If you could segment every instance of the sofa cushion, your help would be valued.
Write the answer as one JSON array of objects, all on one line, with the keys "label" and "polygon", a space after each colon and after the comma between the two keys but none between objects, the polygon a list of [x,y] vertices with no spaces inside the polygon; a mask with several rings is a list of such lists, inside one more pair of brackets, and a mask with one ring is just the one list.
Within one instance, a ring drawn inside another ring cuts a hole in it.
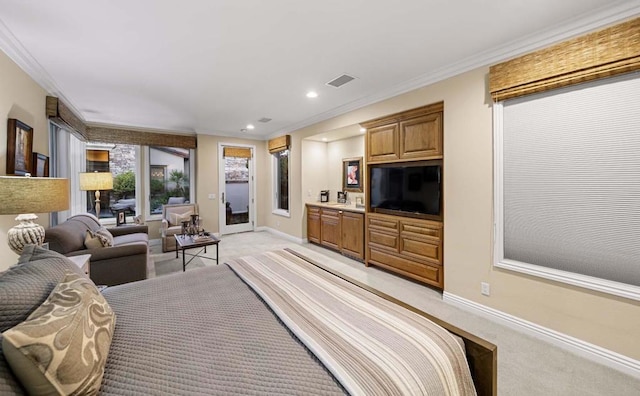
[{"label": "sofa cushion", "polygon": [[84,243],[85,248],[88,249],[100,248],[103,247],[101,240],[90,231],[87,231]]},{"label": "sofa cushion", "polygon": [[112,234],[105,228],[104,227],[100,227],[99,229],[93,232],[93,237],[96,237],[101,243],[103,247],[109,247],[114,246],[114,238]]},{"label": "sofa cushion", "polygon": [[188,211],[184,213],[169,213],[169,222],[171,226],[181,226],[182,221],[189,221],[191,220],[191,216],[193,213],[193,211]]},{"label": "sofa cushion", "polygon": [[134,233],[132,234],[127,234],[118,236],[114,236],[113,242],[114,246],[121,246],[133,243],[138,243],[143,242],[148,245],[148,234],[140,233]]},{"label": "sofa cushion", "polygon": [[74,273],[68,273],[62,282],[58,284],[47,299],[23,322],[3,333],[2,346],[3,352],[13,371],[30,394],[97,394],[102,379],[115,324],[115,315],[106,301],[91,280]]}]

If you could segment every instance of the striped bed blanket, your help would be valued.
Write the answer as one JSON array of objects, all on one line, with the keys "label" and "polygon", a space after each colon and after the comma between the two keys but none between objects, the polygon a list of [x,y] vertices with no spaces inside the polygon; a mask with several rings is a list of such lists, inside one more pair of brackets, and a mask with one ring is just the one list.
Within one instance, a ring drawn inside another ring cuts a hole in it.
[{"label": "striped bed blanket", "polygon": [[426,318],[397,305],[329,273],[286,251],[275,251],[258,255],[239,258],[227,262],[234,272],[256,292],[290,329],[318,358],[351,395],[476,395],[463,347],[457,339],[447,331]]}]

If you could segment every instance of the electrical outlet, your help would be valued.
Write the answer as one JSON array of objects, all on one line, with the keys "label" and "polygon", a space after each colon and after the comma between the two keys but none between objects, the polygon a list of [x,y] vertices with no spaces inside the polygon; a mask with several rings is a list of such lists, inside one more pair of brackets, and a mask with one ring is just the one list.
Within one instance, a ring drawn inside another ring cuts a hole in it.
[{"label": "electrical outlet", "polygon": [[215,197],[215,194],[208,194],[208,199],[212,199],[211,200],[215,199],[216,195]]},{"label": "electrical outlet", "polygon": [[280,225],[280,221],[277,221],[276,226],[279,227]]},{"label": "electrical outlet", "polygon": [[485,282],[481,282],[481,294],[485,295],[486,296],[490,296],[490,284]]}]

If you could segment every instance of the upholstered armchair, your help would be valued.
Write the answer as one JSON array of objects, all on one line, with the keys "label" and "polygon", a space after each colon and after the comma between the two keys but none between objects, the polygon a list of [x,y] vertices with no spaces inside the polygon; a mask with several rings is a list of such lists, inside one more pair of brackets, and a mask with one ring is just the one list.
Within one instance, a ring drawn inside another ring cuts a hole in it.
[{"label": "upholstered armchair", "polygon": [[191,220],[191,215],[198,214],[198,209],[197,204],[176,204],[172,205],[163,205],[162,212],[162,222],[161,226],[162,244],[162,251],[165,252],[175,250],[176,246],[174,235],[181,233],[182,221]]}]

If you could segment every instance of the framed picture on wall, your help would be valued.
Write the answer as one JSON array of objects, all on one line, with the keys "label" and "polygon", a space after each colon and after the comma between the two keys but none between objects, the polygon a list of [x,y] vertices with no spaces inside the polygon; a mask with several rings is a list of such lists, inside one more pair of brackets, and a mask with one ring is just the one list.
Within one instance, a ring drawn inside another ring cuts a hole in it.
[{"label": "framed picture on wall", "polygon": [[41,177],[49,177],[49,157],[43,154],[39,153],[33,153],[32,160],[33,170],[32,168],[31,174],[32,176]]},{"label": "framed picture on wall", "polygon": [[8,119],[7,136],[7,144],[6,175],[25,175],[31,171],[32,167],[33,128],[16,119]]},{"label": "framed picture on wall", "polygon": [[363,192],[362,171],[362,157],[355,158],[349,158],[343,159],[343,190],[350,192]]}]

